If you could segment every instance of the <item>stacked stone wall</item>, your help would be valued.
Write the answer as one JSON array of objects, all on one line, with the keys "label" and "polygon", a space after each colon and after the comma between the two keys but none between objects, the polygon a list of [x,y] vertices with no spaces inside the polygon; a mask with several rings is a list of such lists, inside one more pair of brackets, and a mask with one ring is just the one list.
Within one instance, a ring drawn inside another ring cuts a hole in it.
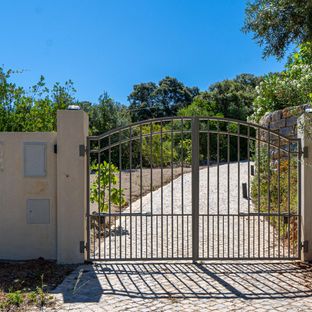
[{"label": "stacked stone wall", "polygon": [[307,107],[308,109],[311,105],[307,104],[306,105],[291,107],[283,109],[268,113],[262,117],[259,123],[262,127],[268,128],[272,131],[280,134],[289,138],[297,138],[297,120],[305,111]]}]

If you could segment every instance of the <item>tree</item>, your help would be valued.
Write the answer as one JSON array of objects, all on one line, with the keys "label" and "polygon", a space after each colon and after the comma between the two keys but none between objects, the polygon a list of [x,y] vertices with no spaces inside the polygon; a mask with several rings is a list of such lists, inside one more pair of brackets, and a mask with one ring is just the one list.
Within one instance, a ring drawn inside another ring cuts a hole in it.
[{"label": "tree", "polygon": [[267,0],[254,0],[248,2],[245,13],[245,23],[243,29],[243,31],[247,33],[252,32],[254,38],[260,46],[264,46],[264,56],[275,56],[279,59],[283,57],[288,47],[292,44],[296,44],[297,45],[312,40],[312,1],[308,0],[281,0],[277,1]]},{"label": "tree", "polygon": [[90,128],[93,135],[101,134],[111,129],[128,124],[130,121],[130,116],[128,111],[126,107],[115,101],[111,98],[110,99],[109,95],[105,92],[100,96],[98,104],[84,106],[89,110],[90,120]]},{"label": "tree", "polygon": [[246,120],[248,116],[252,113],[252,105],[253,101],[256,96],[255,88],[260,82],[263,79],[250,74],[242,74],[237,76],[232,80],[225,80],[214,84],[209,87],[208,93],[202,95],[206,97],[208,102],[215,102],[217,106],[216,111],[224,116],[224,117],[238,119],[242,120]]},{"label": "tree", "polygon": [[124,206],[126,204],[126,200],[124,194],[124,189],[118,187],[118,179],[119,169],[112,163],[105,162],[98,164],[92,164],[91,168],[95,173],[95,179],[91,186],[90,200],[92,203],[96,202],[99,206],[101,213],[108,212],[110,207],[110,203],[118,207]]},{"label": "tree", "polygon": [[2,68],[0,68],[0,131],[56,131],[56,114],[57,110],[66,108],[71,104],[76,102],[74,96],[75,90],[73,87],[73,83],[69,80],[63,85],[56,83],[53,87],[51,93],[46,85],[44,77],[42,75],[38,82],[27,91],[23,88],[18,86],[10,81],[11,75],[21,72],[9,70],[6,71]]},{"label": "tree", "polygon": [[129,103],[130,101],[129,109],[131,113],[131,117],[132,121],[136,121],[148,119],[155,117],[159,114],[159,107],[157,104],[155,93],[157,89],[157,85],[151,81],[147,83],[143,83],[134,85],[133,90],[128,97]]},{"label": "tree", "polygon": [[263,78],[248,74],[242,74],[237,76],[232,80],[225,80],[214,84],[209,87],[207,91],[202,92],[197,96],[194,99],[193,103],[185,108],[179,110],[177,114],[184,116],[190,115],[209,116],[220,116],[237,119],[244,120],[252,113],[252,103],[256,96],[255,88]]},{"label": "tree", "polygon": [[199,89],[196,87],[187,87],[175,78],[170,77],[166,77],[157,84],[151,82],[147,83],[142,83],[134,86],[133,90],[128,97],[130,104],[129,108],[131,112],[132,121],[147,120],[145,119],[177,115],[178,110],[192,103],[195,96],[199,94]]},{"label": "tree", "polygon": [[176,115],[177,111],[182,108],[192,103],[194,97],[199,94],[199,90],[196,86],[191,88],[184,86],[183,82],[179,82],[176,78],[166,77],[160,81],[157,89],[155,93],[157,99],[157,103],[159,103],[161,108],[161,114],[164,116],[172,116]]},{"label": "tree", "polygon": [[307,43],[302,45],[301,44],[299,51],[293,54],[290,58],[285,68],[285,70],[280,73],[273,73],[266,75],[264,79],[256,89],[257,95],[253,104],[254,108],[254,112],[250,119],[256,122],[258,122],[265,113],[288,107],[302,105],[311,102],[312,98],[312,43]]},{"label": "tree", "polygon": [[[194,100],[190,105],[179,110],[177,114],[179,116],[216,116],[217,114],[217,106],[215,102],[207,100],[203,94],[199,95]],[[220,118],[223,114],[219,114]]]}]

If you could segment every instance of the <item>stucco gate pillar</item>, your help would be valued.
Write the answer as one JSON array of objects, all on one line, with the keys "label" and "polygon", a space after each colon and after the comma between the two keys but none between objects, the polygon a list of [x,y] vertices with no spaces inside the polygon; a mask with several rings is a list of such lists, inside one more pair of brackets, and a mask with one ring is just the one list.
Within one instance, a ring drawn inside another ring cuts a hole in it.
[{"label": "stucco gate pillar", "polygon": [[88,134],[89,123],[88,116],[83,110],[61,110],[57,112],[57,262],[69,264],[72,263],[82,263],[84,260],[84,254],[81,249],[81,242],[85,241],[86,229],[85,223],[86,207],[86,183],[87,179],[86,166],[86,157],[85,153],[81,153],[81,145],[86,146],[86,141]]},{"label": "stucco gate pillar", "polygon": [[304,154],[301,160],[301,232],[303,245],[301,257],[301,260],[306,261],[312,261],[312,134],[311,130],[307,132],[307,127],[311,128],[312,114],[309,114],[309,116],[302,115],[298,120],[298,137],[301,138],[302,147]]}]

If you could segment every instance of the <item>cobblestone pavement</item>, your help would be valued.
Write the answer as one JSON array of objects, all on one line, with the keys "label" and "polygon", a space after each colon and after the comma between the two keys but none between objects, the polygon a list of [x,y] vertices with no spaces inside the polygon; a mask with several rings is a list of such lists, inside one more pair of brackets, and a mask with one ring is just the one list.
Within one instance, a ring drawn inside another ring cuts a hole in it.
[{"label": "cobblestone pavement", "polygon": [[[209,259],[232,258],[256,258],[289,257],[296,256],[296,247],[285,243],[278,237],[278,233],[271,225],[273,221],[277,222],[278,216],[268,218],[258,215],[257,210],[250,199],[243,198],[241,183],[249,183],[252,177],[248,176],[248,162],[219,165],[200,170],[199,209],[199,257]],[[176,258],[184,259],[192,256],[192,173],[186,173],[165,186],[147,195],[133,203],[123,212],[124,216],[111,217],[109,221],[115,225],[107,236],[98,238],[95,232],[90,236],[97,239],[91,239],[91,258],[95,260],[102,259],[125,259]],[[291,217],[288,224],[292,224],[296,217]],[[283,216],[279,216],[280,223],[284,222]],[[294,238],[297,233],[290,233]],[[288,231],[287,225],[283,230]],[[97,216],[93,219],[98,222]]]},{"label": "cobblestone pavement", "polygon": [[286,262],[278,263],[255,262],[249,263],[243,262],[200,264],[166,262],[168,263],[149,263],[125,264],[121,263],[109,264],[98,264],[81,266],[69,276],[65,280],[54,292],[57,299],[56,306],[49,311],[168,311],[285,311],[312,311],[312,268],[302,264]]}]

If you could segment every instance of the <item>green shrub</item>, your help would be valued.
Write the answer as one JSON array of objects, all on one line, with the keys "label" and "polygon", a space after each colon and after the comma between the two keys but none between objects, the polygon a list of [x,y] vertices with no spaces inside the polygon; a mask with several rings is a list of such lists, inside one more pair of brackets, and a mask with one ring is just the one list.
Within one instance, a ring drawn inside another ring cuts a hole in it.
[{"label": "green shrub", "polygon": [[[169,165],[171,162],[177,159],[177,152],[173,142],[169,133],[166,133],[169,129],[163,126],[156,124],[151,125],[153,126],[142,126],[142,133],[143,136],[142,141],[142,157],[144,164],[154,167],[165,166]],[[152,130],[152,138],[150,135]],[[162,130],[162,134],[160,133]]]},{"label": "green shrub", "polygon": [[[296,157],[292,157],[289,162],[287,158],[281,158],[278,165],[278,161],[273,162],[271,158],[269,163],[268,153],[266,148],[261,148],[259,152],[259,158],[256,156],[255,163],[256,173],[251,185],[251,197],[256,210],[259,208],[262,213],[280,213],[286,216],[290,210],[290,214],[298,214],[298,176],[297,167],[298,165]],[[281,217],[270,217],[271,224],[280,227],[281,235],[287,238],[288,222]],[[296,237],[291,237],[296,234],[297,222],[296,218],[290,218],[290,238],[295,240]]]},{"label": "green shrub", "polygon": [[105,161],[99,165],[94,163],[91,168],[95,173],[96,178],[95,179],[91,186],[90,199],[92,203],[96,202],[99,203],[101,212],[107,212],[109,208],[109,202],[114,205],[122,206],[126,204],[126,202],[123,189],[114,187],[117,185],[118,181],[117,175],[119,174],[119,169],[113,164]]},{"label": "green shrub", "polygon": [[13,305],[18,307],[22,304],[24,300],[23,301],[23,296],[21,292],[22,291],[16,291],[8,293],[6,297],[7,297],[7,302],[9,305]]}]

